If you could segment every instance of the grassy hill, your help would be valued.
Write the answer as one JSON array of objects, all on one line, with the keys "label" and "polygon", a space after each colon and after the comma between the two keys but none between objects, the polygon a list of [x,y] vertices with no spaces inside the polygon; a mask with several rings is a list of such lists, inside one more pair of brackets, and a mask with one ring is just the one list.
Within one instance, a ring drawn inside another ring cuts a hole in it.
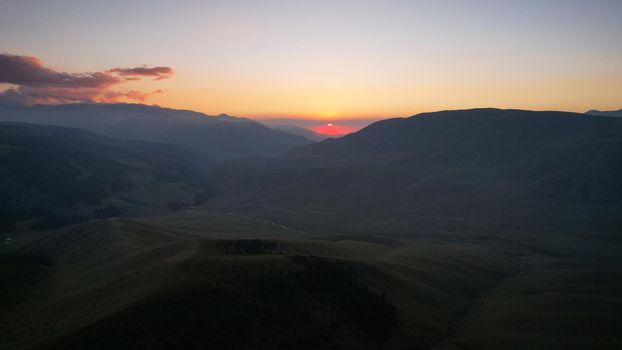
[{"label": "grassy hill", "polygon": [[42,235],[16,237],[14,243],[0,249],[0,268],[4,290],[0,313],[0,346],[16,349],[202,348],[283,349],[287,348],[488,349],[527,347],[534,349],[565,349],[570,348],[615,349],[621,345],[616,331],[622,323],[621,273],[620,240],[592,238],[593,252],[560,251],[544,252],[537,247],[502,245],[492,240],[477,244],[452,241],[444,237],[413,239],[343,235],[312,235],[248,216],[212,213],[196,208],[174,214],[140,220],[98,220],[75,225]]},{"label": "grassy hill", "polygon": [[[315,238],[289,234],[277,239],[258,236],[254,238],[225,239],[210,237],[209,230],[194,234],[144,222],[121,220],[104,220],[75,225],[32,240],[23,238],[1,254],[3,278],[14,282],[16,277],[23,278],[2,301],[0,345],[16,349],[31,348],[204,348],[376,348],[380,346],[399,349],[407,345],[420,347],[434,344],[450,333],[458,314],[468,306],[472,298],[517,269],[515,259],[492,249],[472,246],[400,241],[372,241],[350,237]],[[248,223],[245,217],[230,217],[230,235],[240,235]]]}]

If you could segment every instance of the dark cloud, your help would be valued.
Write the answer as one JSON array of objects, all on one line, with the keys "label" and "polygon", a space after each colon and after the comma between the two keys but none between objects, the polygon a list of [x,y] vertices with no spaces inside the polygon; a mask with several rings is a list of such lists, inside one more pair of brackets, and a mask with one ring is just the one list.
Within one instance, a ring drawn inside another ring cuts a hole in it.
[{"label": "dark cloud", "polygon": [[115,68],[104,72],[82,73],[78,74],[61,72],[45,67],[39,58],[34,57],[5,54],[0,54],[0,83],[10,84],[14,86],[0,92],[0,102],[6,103],[30,105],[35,104],[55,104],[85,102],[114,102],[131,100],[142,102],[155,93],[160,93],[161,89],[154,92],[143,92],[134,90],[126,91],[114,91],[114,87],[129,81],[139,80],[143,77],[155,77],[155,81],[168,78],[174,74],[173,68],[165,67],[157,67]]},{"label": "dark cloud", "polygon": [[49,86],[73,88],[100,88],[122,83],[123,79],[117,76],[107,73],[98,72],[94,73],[74,74],[60,72],[44,67],[41,61],[37,57],[0,54],[0,82],[23,86],[37,87],[40,86]]}]

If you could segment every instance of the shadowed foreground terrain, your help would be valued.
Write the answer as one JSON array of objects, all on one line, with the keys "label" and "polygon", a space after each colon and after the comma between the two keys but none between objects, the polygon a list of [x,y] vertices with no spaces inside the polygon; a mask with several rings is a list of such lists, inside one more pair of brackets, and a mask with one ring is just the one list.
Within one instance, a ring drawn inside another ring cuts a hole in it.
[{"label": "shadowed foreground terrain", "polygon": [[[15,284],[2,304],[2,345],[14,348],[163,348],[303,348],[350,347],[371,348],[382,345],[392,348],[408,344],[430,345],[451,332],[457,314],[464,312],[473,297],[517,269],[516,260],[491,249],[470,246],[340,238],[312,239],[284,231],[281,238],[223,239],[212,237],[209,232],[183,233],[134,221],[105,220],[75,225],[30,242],[25,242],[2,259],[3,271],[12,275]],[[228,218],[244,227],[245,218]],[[232,230],[232,234],[243,237],[243,233]]]},{"label": "shadowed foreground terrain", "polygon": [[[513,248],[480,240],[479,244],[429,240],[329,236],[315,237],[284,227],[275,229],[275,224],[233,214],[214,214],[193,210],[169,216],[137,221],[111,219],[77,224],[33,240],[25,236],[2,254],[3,284],[0,345],[14,349],[205,348],[349,348],[428,349],[529,347],[533,349],[570,348],[611,349],[621,344],[616,332],[622,325],[622,282],[622,265],[618,257],[607,255],[620,250],[618,239],[593,243],[600,253],[587,256]],[[228,229],[212,232],[209,223],[227,224]],[[172,229],[181,220],[189,223],[183,230]]]}]

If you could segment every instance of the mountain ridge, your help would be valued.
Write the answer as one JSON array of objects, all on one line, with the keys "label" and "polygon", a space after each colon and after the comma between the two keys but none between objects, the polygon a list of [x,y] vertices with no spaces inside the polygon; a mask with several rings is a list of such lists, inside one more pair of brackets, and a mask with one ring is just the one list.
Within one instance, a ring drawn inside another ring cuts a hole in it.
[{"label": "mountain ridge", "polygon": [[622,117],[622,109],[618,110],[605,111],[595,110],[590,110],[585,113],[585,114],[595,116],[599,116],[618,117]]},{"label": "mountain ridge", "polygon": [[233,158],[240,158],[256,156],[270,156],[279,154],[291,148],[312,142],[303,137],[268,128],[249,119],[226,116],[211,117],[201,113],[188,110],[179,110],[139,104],[69,104],[67,105],[36,105],[31,107],[0,105],[0,121],[14,121],[79,128],[104,136],[176,144],[193,148],[204,153],[214,160],[220,162]]}]

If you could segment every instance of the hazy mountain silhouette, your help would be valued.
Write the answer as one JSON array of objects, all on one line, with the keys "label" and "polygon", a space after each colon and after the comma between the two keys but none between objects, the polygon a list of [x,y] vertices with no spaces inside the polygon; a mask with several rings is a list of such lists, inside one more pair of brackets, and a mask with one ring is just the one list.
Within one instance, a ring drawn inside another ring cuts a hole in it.
[{"label": "hazy mountain silhouette", "polygon": [[321,141],[328,138],[338,138],[358,130],[379,120],[379,118],[371,119],[337,119],[333,120],[327,119],[306,119],[302,118],[298,119],[277,118],[275,119],[262,119],[258,121],[269,127],[300,135],[316,141]]},{"label": "hazy mountain silhouette", "polygon": [[35,226],[54,227],[94,217],[149,214],[170,212],[183,204],[192,204],[203,201],[211,194],[204,173],[214,163],[203,154],[192,149],[174,145],[114,139],[97,135],[78,129],[7,122],[0,122],[0,227],[9,228],[19,221],[28,220]]},{"label": "hazy mountain silhouette", "polygon": [[221,169],[215,178],[230,196],[221,199],[216,205],[297,220],[314,217],[317,222],[352,223],[354,217],[360,227],[369,227],[374,220],[397,220],[402,228],[415,222],[465,220],[601,230],[617,229],[621,223],[622,189],[622,119],[590,117],[574,113],[487,109],[423,113],[417,116],[380,121],[356,133],[337,139],[331,139],[294,150],[277,159],[252,162],[233,162]]},{"label": "hazy mountain silhouette", "polygon": [[268,127],[273,129],[278,130],[292,134],[302,136],[310,140],[317,141],[321,141],[334,136],[322,134],[317,133],[305,128],[296,126],[288,125],[265,125]]},{"label": "hazy mountain silhouette", "polygon": [[211,117],[201,113],[185,110],[179,110],[136,104],[72,104],[70,105],[37,105],[30,107],[0,106],[0,121],[13,121],[80,128],[98,134],[111,137],[170,143],[191,147],[204,153],[217,162],[233,158],[240,158],[252,156],[270,156],[279,154],[294,147],[307,144],[311,141],[303,137],[271,129],[248,119],[231,117],[227,115]]},{"label": "hazy mountain silhouette", "polygon": [[622,117],[622,109],[619,110],[607,111],[591,110],[587,112],[586,113],[586,114],[595,116],[599,116],[618,117]]}]

